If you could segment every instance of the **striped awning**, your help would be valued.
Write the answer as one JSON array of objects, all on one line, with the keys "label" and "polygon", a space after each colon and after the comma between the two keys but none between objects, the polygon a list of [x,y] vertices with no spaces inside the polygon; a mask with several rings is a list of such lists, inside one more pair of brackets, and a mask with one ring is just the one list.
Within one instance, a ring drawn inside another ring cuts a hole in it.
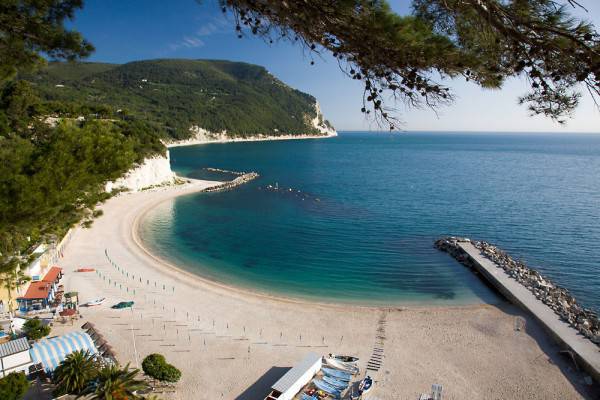
[{"label": "striped awning", "polygon": [[90,336],[86,332],[76,331],[60,336],[48,339],[44,339],[38,342],[33,344],[30,350],[31,357],[34,363],[42,363],[45,371],[50,372],[54,371],[67,355],[78,350],[87,350],[91,353],[95,354],[98,352]]}]

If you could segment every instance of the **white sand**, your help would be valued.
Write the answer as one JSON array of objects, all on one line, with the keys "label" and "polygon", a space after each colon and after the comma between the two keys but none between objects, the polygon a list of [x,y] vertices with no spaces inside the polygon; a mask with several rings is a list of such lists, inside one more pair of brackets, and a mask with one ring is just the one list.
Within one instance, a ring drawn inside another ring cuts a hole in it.
[{"label": "white sand", "polygon": [[[88,229],[76,229],[62,261],[66,274],[64,281],[66,290],[78,290],[82,303],[105,295],[108,299],[103,306],[80,309],[86,320],[92,321],[115,349],[122,364],[129,362],[136,366],[136,350],[140,361],[147,353],[158,352],[183,371],[183,377],[174,394],[160,394],[164,398],[191,399],[262,399],[270,385],[309,351],[323,354],[331,352],[359,355],[363,369],[370,356],[376,339],[377,320],[385,314],[387,320],[384,344],[385,354],[381,371],[373,373],[376,383],[371,399],[416,399],[419,393],[429,391],[433,382],[444,385],[444,399],[571,399],[582,398],[574,385],[581,377],[568,371],[569,367],[528,316],[527,333],[514,331],[514,319],[522,313],[508,304],[501,307],[479,305],[447,308],[433,307],[384,309],[323,305],[276,299],[221,286],[177,270],[145,252],[138,244],[135,235],[137,221],[142,214],[159,203],[215,183],[197,181],[191,184],[122,195],[109,200],[102,208],[105,213]],[[111,285],[94,273],[74,273],[81,266],[96,268],[118,285]],[[111,310],[109,306],[123,300],[136,300],[134,310]],[[129,277],[116,270],[105,257],[106,248],[114,261],[129,273]],[[54,328],[56,333],[73,328],[67,326]]]}]

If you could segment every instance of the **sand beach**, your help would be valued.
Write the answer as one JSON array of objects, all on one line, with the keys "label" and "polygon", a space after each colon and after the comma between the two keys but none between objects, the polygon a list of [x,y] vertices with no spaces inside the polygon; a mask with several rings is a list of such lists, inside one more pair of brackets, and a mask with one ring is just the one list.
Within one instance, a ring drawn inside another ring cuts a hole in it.
[{"label": "sand beach", "polygon": [[[100,297],[108,298],[102,306],[80,308],[83,319],[74,323],[81,325],[90,320],[115,349],[120,363],[138,366],[145,355],[156,352],[164,354],[167,360],[182,370],[183,376],[172,393],[157,393],[163,399],[263,399],[273,383],[308,352],[352,354],[361,358],[360,365],[363,370],[379,340],[384,354],[379,372],[369,372],[376,382],[370,399],[416,399],[420,393],[429,392],[433,383],[443,384],[445,399],[585,399],[582,377],[568,360],[558,355],[558,349],[530,317],[506,302],[495,305],[480,304],[458,307],[416,306],[381,308],[313,303],[279,298],[230,287],[204,279],[173,266],[149,253],[141,244],[137,236],[138,220],[149,210],[161,203],[215,185],[220,182],[193,181],[185,184],[169,186],[133,193],[124,193],[110,199],[101,208],[104,212],[89,229],[76,228],[60,263],[66,273],[63,282],[66,290],[78,290],[81,304]],[[134,309],[114,310],[109,306],[123,300],[135,300]],[[526,330],[515,331],[516,317],[526,318]],[[57,323],[53,332],[57,334],[74,328],[69,324],[62,326]],[[79,267],[94,267],[98,273],[76,273]]]}]

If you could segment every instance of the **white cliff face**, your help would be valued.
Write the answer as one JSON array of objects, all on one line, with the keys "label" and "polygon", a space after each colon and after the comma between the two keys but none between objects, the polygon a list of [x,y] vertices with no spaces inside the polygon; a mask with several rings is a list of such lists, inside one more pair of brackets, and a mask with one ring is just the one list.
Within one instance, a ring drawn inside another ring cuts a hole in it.
[{"label": "white cliff face", "polygon": [[106,182],[105,190],[110,193],[113,189],[127,189],[136,192],[148,187],[165,184],[169,184],[174,182],[175,176],[170,167],[169,152],[166,157],[160,156],[145,159],[143,163],[132,169],[123,176],[115,181]]},{"label": "white cliff face", "polygon": [[317,113],[316,117],[311,121],[313,127],[315,128],[324,135],[329,136],[337,136],[336,130],[332,127],[325,124],[325,120],[322,115],[318,101],[315,104],[316,113]]},{"label": "white cliff face", "polygon": [[283,133],[278,135],[266,134],[260,134],[244,137],[234,137],[228,136],[226,130],[219,132],[212,132],[195,125],[189,128],[192,135],[189,139],[163,143],[168,147],[184,146],[197,144],[212,143],[237,142],[255,141],[278,140],[307,139],[330,137],[337,136],[335,129],[326,125],[322,116],[318,102],[315,105],[317,116],[307,121],[310,125],[319,131],[319,134],[311,134],[291,135]]}]

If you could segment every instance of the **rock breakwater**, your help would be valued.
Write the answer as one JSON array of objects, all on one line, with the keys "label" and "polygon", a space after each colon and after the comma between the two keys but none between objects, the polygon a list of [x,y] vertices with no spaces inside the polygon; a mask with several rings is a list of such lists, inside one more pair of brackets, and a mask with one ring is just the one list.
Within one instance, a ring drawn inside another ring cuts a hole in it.
[{"label": "rock breakwater", "polygon": [[458,244],[462,242],[470,242],[487,258],[501,268],[511,277],[524,286],[565,321],[594,343],[600,346],[600,320],[597,314],[591,310],[583,307],[576,300],[566,289],[555,284],[534,269],[529,267],[522,262],[514,259],[508,254],[492,244],[482,241],[472,241],[466,238],[446,237],[435,241],[435,247],[448,253],[461,263],[470,268],[474,267],[473,261]]},{"label": "rock breakwater", "polygon": [[211,192],[229,190],[241,185],[249,182],[259,177],[259,174],[255,172],[244,173],[240,175],[234,172],[230,172],[238,175],[236,178],[230,181],[222,183],[222,184],[204,189],[203,192]]},{"label": "rock breakwater", "polygon": [[205,171],[213,172],[224,173],[239,176],[246,174],[248,172],[241,172],[228,170],[216,168],[208,167],[203,169],[207,170]]}]

